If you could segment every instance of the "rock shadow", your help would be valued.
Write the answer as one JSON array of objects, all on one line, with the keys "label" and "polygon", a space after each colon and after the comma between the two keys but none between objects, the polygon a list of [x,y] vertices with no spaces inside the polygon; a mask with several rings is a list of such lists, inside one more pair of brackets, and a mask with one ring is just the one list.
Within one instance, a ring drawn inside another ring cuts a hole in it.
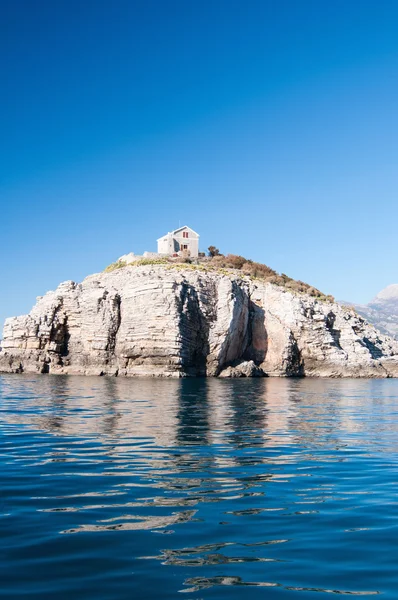
[{"label": "rock shadow", "polygon": [[242,356],[244,360],[253,361],[258,367],[264,362],[268,348],[268,334],[265,325],[265,312],[263,308],[251,301],[250,300],[249,309],[248,332],[248,341],[247,346]]},{"label": "rock shadow", "polygon": [[377,360],[383,357],[384,356],[383,351],[383,350],[378,347],[371,341],[368,338],[364,337],[363,342],[366,347],[370,353],[372,358],[373,359]]},{"label": "rock shadow", "polygon": [[336,321],[336,315],[332,312],[333,311],[329,312],[326,318],[325,324],[327,329],[331,335],[337,348],[342,349],[340,344],[340,340],[341,334],[340,330],[334,329],[335,319]]},{"label": "rock shadow", "polygon": [[181,284],[181,288],[178,306],[179,321],[178,325],[181,347],[180,351],[181,361],[181,366],[183,373],[192,376],[206,376],[207,372],[207,357],[209,353],[209,323],[201,308],[198,293],[196,289],[185,281]]}]

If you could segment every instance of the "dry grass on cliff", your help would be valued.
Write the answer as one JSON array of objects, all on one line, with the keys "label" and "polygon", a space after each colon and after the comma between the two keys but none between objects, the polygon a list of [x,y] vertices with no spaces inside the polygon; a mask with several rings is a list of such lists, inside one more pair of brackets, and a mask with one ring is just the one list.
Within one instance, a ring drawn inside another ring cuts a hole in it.
[{"label": "dry grass on cliff", "polygon": [[264,264],[256,262],[238,255],[228,254],[226,256],[220,255],[212,257],[209,262],[211,268],[222,269],[231,269],[239,272],[246,276],[257,279],[269,282],[296,292],[308,294],[321,300],[334,301],[333,296],[324,294],[314,287],[300,280],[295,280],[283,273],[279,274],[274,270]]},{"label": "dry grass on cliff", "polygon": [[[151,265],[164,265],[168,268],[186,268],[195,270],[214,271],[224,274],[238,274],[274,284],[285,288],[293,292],[304,293],[323,301],[334,301],[334,297],[330,295],[325,295],[321,291],[310,285],[299,280],[295,280],[284,274],[279,274],[274,270],[264,264],[256,262],[238,255],[230,254],[210,257],[194,259],[143,258],[127,265],[133,267]],[[104,271],[109,272],[125,267],[127,263],[123,261],[117,261],[108,266]]]},{"label": "dry grass on cliff", "polygon": [[104,271],[106,273],[111,272],[113,271],[124,267],[128,265],[127,264],[125,261],[115,261],[117,262],[112,263],[105,268]]},{"label": "dry grass on cliff", "polygon": [[137,266],[156,265],[168,265],[172,262],[166,258],[153,259],[147,258],[142,258],[132,263],[128,263],[124,261],[117,261],[107,266],[103,271],[107,273],[123,268],[127,266],[131,266],[135,267]]}]

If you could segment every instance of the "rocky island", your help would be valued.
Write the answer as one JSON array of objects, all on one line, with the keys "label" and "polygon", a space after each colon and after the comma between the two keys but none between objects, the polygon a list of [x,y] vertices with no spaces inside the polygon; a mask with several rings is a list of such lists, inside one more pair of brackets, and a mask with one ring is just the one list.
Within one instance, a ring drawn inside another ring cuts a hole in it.
[{"label": "rocky island", "polygon": [[39,299],[29,315],[8,318],[4,327],[0,366],[1,372],[76,374],[120,376],[217,376],[221,377],[256,376],[394,377],[398,375],[398,342],[382,334],[353,310],[312,292],[313,288],[292,289],[269,280],[253,277],[235,269],[210,268],[204,264],[159,264],[155,261],[143,261],[128,265],[120,264],[105,272],[87,277],[82,283],[65,282]]}]

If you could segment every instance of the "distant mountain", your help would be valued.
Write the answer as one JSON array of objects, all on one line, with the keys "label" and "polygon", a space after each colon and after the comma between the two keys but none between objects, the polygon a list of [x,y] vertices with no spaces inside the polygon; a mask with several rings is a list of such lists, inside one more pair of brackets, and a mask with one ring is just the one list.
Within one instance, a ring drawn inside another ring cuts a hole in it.
[{"label": "distant mountain", "polygon": [[398,284],[392,284],[380,291],[372,301],[365,305],[355,304],[348,302],[339,302],[341,304],[353,306],[358,313],[365,318],[383,333],[398,339]]}]

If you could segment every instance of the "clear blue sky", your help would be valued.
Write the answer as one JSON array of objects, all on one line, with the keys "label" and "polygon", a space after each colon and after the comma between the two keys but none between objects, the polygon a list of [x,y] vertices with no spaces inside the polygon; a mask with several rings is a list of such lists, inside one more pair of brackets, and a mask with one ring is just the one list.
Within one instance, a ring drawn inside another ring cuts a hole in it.
[{"label": "clear blue sky", "polygon": [[240,254],[259,261],[343,299],[365,303],[385,285],[397,282],[398,152],[398,3],[394,0],[238,0],[84,0],[2,0],[0,24],[0,200],[1,206],[0,319],[29,311],[37,297],[66,279],[79,280],[102,269],[124,252],[154,250],[157,237],[183,223],[200,232],[202,250],[215,243],[222,251]]}]

